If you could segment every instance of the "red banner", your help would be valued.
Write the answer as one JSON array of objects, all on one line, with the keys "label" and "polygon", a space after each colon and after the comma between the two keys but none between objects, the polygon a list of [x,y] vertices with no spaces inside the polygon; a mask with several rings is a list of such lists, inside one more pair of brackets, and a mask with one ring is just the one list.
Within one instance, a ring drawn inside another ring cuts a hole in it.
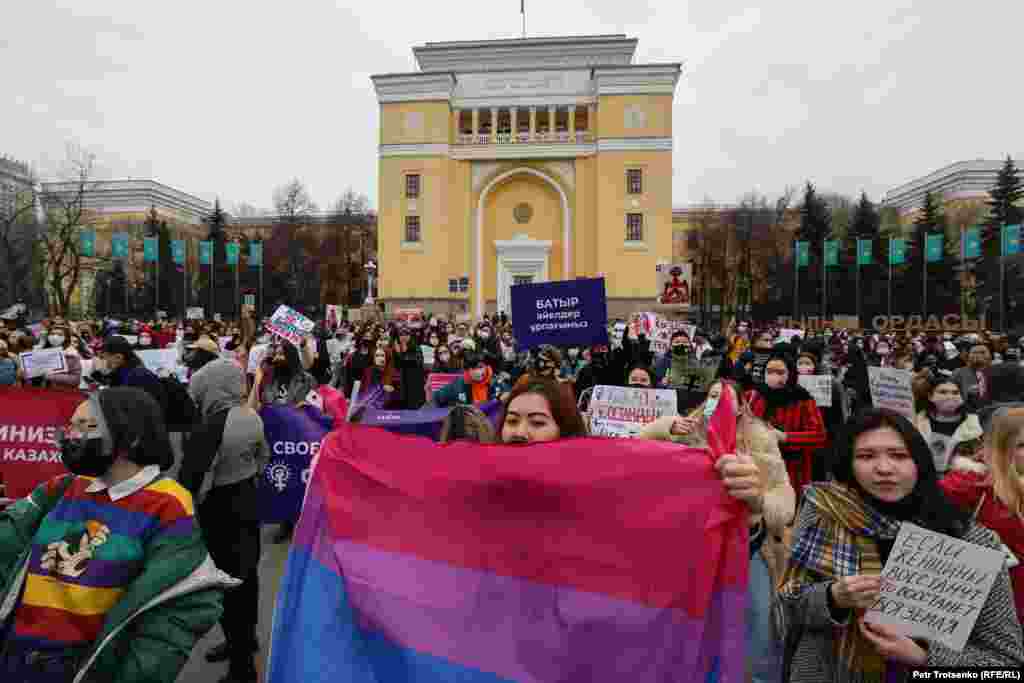
[{"label": "red banner", "polygon": [[462,375],[455,373],[432,373],[428,375],[427,382],[428,398],[435,392],[459,379]]},{"label": "red banner", "polygon": [[31,388],[18,389],[0,389],[0,475],[6,485],[6,495],[10,498],[20,498],[31,492],[36,485],[66,471],[61,461],[60,453],[53,441],[54,429],[67,424],[78,405],[83,401],[84,395],[78,392]]}]

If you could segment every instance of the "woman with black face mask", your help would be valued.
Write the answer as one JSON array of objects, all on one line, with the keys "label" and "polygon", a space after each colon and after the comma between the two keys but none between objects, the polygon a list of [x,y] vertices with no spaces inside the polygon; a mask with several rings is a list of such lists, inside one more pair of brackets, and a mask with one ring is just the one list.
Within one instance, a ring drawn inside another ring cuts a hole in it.
[{"label": "woman with black face mask", "polygon": [[297,407],[305,401],[310,392],[319,386],[313,376],[303,368],[298,349],[288,341],[278,338],[272,342],[264,361],[257,370],[254,385],[249,397],[249,407],[258,411],[263,404],[289,405]]},{"label": "woman with black face mask", "polygon": [[0,514],[0,592],[12,608],[1,623],[0,681],[69,681],[76,679],[135,682],[176,679],[196,641],[209,631],[220,615],[224,589],[239,583],[218,570],[208,555],[188,491],[161,473],[174,461],[159,405],[142,389],[118,386],[95,394],[77,408],[69,423],[55,434],[63,462],[71,474],[53,478]]},{"label": "woman with black face mask", "polygon": [[355,381],[362,379],[362,375],[372,362],[371,350],[376,346],[368,336],[359,335],[354,342],[354,349],[348,357],[341,365],[335,380],[332,384],[337,388],[342,388],[345,396],[350,399]]}]

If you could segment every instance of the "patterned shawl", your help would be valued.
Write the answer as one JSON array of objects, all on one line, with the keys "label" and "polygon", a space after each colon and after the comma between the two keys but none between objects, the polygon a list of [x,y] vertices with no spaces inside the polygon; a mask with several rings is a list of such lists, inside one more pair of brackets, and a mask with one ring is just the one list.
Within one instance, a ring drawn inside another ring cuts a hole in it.
[{"label": "patterned shawl", "polygon": [[[860,574],[881,574],[882,564],[875,539],[894,540],[901,524],[884,516],[866,504],[857,491],[842,484],[822,483],[805,489],[804,505],[809,505],[816,512],[817,520],[813,525],[799,529],[783,581],[782,593],[788,598],[796,598],[813,584],[833,581],[845,576]],[[850,672],[850,681],[885,681],[886,662],[861,632],[853,614],[848,626],[837,630],[834,646],[837,665]]]}]

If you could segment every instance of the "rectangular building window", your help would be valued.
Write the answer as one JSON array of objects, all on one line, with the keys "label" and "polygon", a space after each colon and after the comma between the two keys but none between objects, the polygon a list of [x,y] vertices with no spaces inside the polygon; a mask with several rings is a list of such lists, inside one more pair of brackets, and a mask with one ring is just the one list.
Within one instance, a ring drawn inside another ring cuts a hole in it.
[{"label": "rectangular building window", "polygon": [[642,169],[627,169],[627,193],[633,195],[643,194],[642,184]]},{"label": "rectangular building window", "polygon": [[628,213],[626,216],[626,242],[643,242],[643,215],[638,213]]},{"label": "rectangular building window", "polygon": [[420,174],[406,174],[405,178],[406,184],[405,190],[406,198],[413,199],[420,197]]},{"label": "rectangular building window", "polygon": [[405,242],[410,243],[419,243],[421,240],[421,229],[419,216],[406,216],[405,221]]},{"label": "rectangular building window", "polygon": [[461,277],[459,280],[459,293],[468,293],[469,285],[469,277]]},{"label": "rectangular building window", "polygon": [[455,294],[459,293],[459,279],[449,279],[449,294]]}]

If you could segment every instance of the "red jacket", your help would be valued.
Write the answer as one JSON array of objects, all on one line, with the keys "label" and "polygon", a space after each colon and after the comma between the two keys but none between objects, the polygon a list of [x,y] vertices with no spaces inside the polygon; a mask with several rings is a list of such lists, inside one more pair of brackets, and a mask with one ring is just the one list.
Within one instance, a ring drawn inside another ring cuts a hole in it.
[{"label": "red jacket", "polygon": [[769,422],[777,429],[786,434],[786,440],[779,445],[785,459],[793,487],[799,497],[803,487],[812,481],[812,464],[815,453],[827,445],[828,438],[821,413],[813,398],[798,400],[778,408],[770,418],[766,418],[767,406],[764,397],[759,394],[755,388],[745,393],[745,399],[749,404],[753,414]]},{"label": "red jacket", "polygon": [[[973,514],[977,508],[976,522],[998,534],[1000,539],[1014,554],[1020,560],[1024,560],[1024,520],[1014,514],[1000,501],[995,497],[992,485],[986,483],[985,467],[973,463],[965,462],[963,458],[957,457],[951,462],[952,468],[939,483],[947,499],[962,509]],[[1024,614],[1024,562],[1009,570],[1018,614]]]}]

